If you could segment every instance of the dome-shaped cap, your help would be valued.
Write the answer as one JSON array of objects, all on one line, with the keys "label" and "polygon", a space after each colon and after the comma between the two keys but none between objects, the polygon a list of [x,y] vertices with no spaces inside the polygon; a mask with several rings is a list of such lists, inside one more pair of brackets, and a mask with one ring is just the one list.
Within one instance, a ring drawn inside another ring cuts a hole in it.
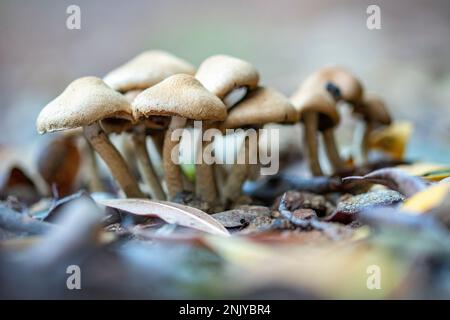
[{"label": "dome-shaped cap", "polygon": [[291,103],[288,98],[276,90],[265,87],[259,87],[249,93],[245,99],[240,102],[230,111],[226,120],[222,123],[221,127],[222,129],[233,128],[255,125],[263,125],[269,123],[294,123],[298,121],[298,114],[294,107]]},{"label": "dome-shaped cap", "polygon": [[355,104],[361,101],[363,94],[363,87],[359,79],[349,71],[343,67],[337,66],[331,66],[329,67],[325,67],[319,70],[311,75],[306,79],[302,85],[303,88],[326,87],[327,83],[330,82],[337,86],[339,88],[342,99],[343,100],[349,103]]},{"label": "dome-shaped cap", "polygon": [[383,100],[378,96],[374,94],[366,94],[364,98],[363,106],[363,110],[366,121],[374,122],[379,124],[386,125],[390,125],[392,121],[391,117],[385,104]]},{"label": "dome-shaped cap", "polygon": [[131,112],[131,106],[123,96],[106,85],[101,79],[94,77],[84,77],[74,81],[55,99],[45,106],[38,116],[36,124],[38,132],[42,134],[48,132],[70,129],[86,126],[103,119],[113,117],[128,119],[132,119]]},{"label": "dome-shaped cap", "polygon": [[104,78],[105,83],[106,83],[114,89],[121,92],[138,89],[144,90],[158,83],[168,77],[172,75],[181,73],[195,75],[195,67],[186,61],[175,56],[167,52],[159,50],[151,50],[140,54],[128,62],[107,74]]},{"label": "dome-shaped cap", "polygon": [[207,89],[222,99],[235,88],[245,87],[251,90],[257,87],[259,80],[259,74],[255,67],[249,62],[233,57],[225,55],[215,55],[206,59],[200,66],[197,72],[196,77]]},{"label": "dome-shaped cap", "polygon": [[201,83],[191,75],[180,74],[169,77],[156,85],[145,90],[136,97],[132,105],[135,120],[153,115],[172,116],[178,116],[189,119],[198,120],[205,120],[222,121],[226,118],[227,112],[226,107],[220,99],[203,87]]},{"label": "dome-shaped cap", "polygon": [[309,112],[314,112],[318,113],[319,117],[319,130],[324,130],[338,125],[340,120],[339,114],[336,108],[336,104],[329,93],[323,89],[321,90],[314,90],[300,89],[291,97],[291,101],[294,106],[299,113],[300,119],[304,118],[303,117],[304,113]]}]

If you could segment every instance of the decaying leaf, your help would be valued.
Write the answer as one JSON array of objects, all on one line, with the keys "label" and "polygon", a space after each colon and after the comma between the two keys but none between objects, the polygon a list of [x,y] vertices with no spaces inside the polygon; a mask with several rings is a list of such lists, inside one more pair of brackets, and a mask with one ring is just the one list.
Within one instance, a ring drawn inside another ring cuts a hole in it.
[{"label": "decaying leaf", "polygon": [[413,176],[407,174],[401,170],[396,168],[386,168],[384,169],[376,170],[364,176],[353,176],[347,177],[342,179],[344,183],[349,183],[366,182],[383,185],[389,188],[399,192],[407,197],[410,197],[417,193],[426,189],[428,185],[423,179],[419,177]]},{"label": "decaying leaf", "polygon": [[196,229],[212,234],[224,236],[229,236],[229,232],[216,220],[201,210],[176,203],[163,201],[156,201],[145,199],[113,199],[109,200],[100,200],[99,203],[105,206],[125,211],[137,215],[153,217],[157,217],[169,223]]},{"label": "decaying leaf", "polygon": [[420,192],[416,194],[412,197],[405,201],[402,207],[402,211],[418,214],[428,212],[437,207],[447,198],[450,197],[450,182],[444,182],[440,183],[437,183]]},{"label": "decaying leaf", "polygon": [[406,151],[407,145],[412,134],[413,130],[413,124],[409,122],[403,121],[394,123],[390,126],[383,128],[377,130],[372,133],[369,140],[369,148],[382,151],[390,155],[394,159],[403,159]]}]

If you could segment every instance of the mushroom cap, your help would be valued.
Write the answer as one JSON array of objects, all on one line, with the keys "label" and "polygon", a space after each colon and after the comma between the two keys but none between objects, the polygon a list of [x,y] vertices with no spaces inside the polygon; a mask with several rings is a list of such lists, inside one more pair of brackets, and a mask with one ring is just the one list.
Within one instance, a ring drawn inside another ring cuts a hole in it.
[{"label": "mushroom cap", "polygon": [[130,103],[125,99],[123,95],[115,91],[106,85],[101,79],[94,77],[83,77],[74,81],[56,98],[44,107],[38,116],[36,124],[38,132],[41,134],[48,132],[70,129],[86,126],[103,119],[108,118],[121,118],[130,120],[132,119]]},{"label": "mushroom cap", "polygon": [[144,90],[152,86],[170,76],[176,74],[181,73],[195,75],[195,67],[186,61],[175,56],[167,52],[159,50],[151,50],[142,53],[123,65],[111,71],[104,77],[104,81],[115,90],[122,92],[138,89]]},{"label": "mushroom cap", "polygon": [[233,57],[225,55],[214,55],[203,61],[196,74],[196,78],[210,91],[222,99],[235,88],[246,87],[251,90],[257,87],[259,80],[259,74],[255,67],[249,62]]},{"label": "mushroom cap", "polygon": [[259,87],[247,94],[246,98],[233,107],[229,113],[227,118],[221,125],[221,129],[234,128],[255,125],[263,125],[269,123],[294,123],[298,121],[298,114],[294,107],[286,96],[274,89],[265,87]]},{"label": "mushroom cap", "polygon": [[386,125],[391,125],[392,119],[384,102],[380,97],[374,94],[366,94],[364,98],[363,105],[361,112],[363,112],[363,115],[367,122],[372,122],[377,124]]},{"label": "mushroom cap", "polygon": [[328,67],[325,67],[314,73],[307,78],[302,85],[303,88],[325,87],[328,82],[331,82],[337,86],[340,90],[341,95],[343,100],[347,102],[352,104],[356,104],[360,102],[363,97],[363,88],[362,84],[359,79],[346,69],[342,67],[338,66],[332,66]]},{"label": "mushroom cap", "polygon": [[178,116],[189,119],[198,120],[203,120],[222,121],[226,118],[227,112],[227,108],[219,98],[203,87],[201,83],[191,75],[183,74],[178,74],[169,77],[157,84],[145,90],[136,97],[132,104],[133,114],[136,120],[154,115],[169,116]]},{"label": "mushroom cap", "polygon": [[301,120],[303,120],[303,115],[307,112],[314,112],[319,114],[319,130],[325,130],[337,126],[340,120],[340,116],[337,110],[335,102],[329,93],[323,89],[310,90],[302,88],[295,92],[291,99],[292,103],[298,112]]}]

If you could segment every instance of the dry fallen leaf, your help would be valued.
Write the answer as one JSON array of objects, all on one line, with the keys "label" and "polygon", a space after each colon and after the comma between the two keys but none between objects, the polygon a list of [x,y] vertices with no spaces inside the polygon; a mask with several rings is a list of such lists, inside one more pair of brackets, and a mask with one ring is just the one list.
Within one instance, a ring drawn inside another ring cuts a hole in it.
[{"label": "dry fallen leaf", "polygon": [[443,182],[441,183],[437,183],[429,187],[423,191],[416,194],[412,197],[407,200],[403,205],[401,209],[406,212],[423,213],[428,212],[437,207],[450,195],[450,182]]},{"label": "dry fallen leaf", "polygon": [[171,202],[161,201],[155,201],[147,199],[112,199],[108,200],[100,200],[97,202],[105,206],[121,210],[137,215],[158,217],[168,223],[181,225],[182,226],[197,229],[212,234],[224,236],[229,236],[229,232],[217,221],[209,215],[199,209]]},{"label": "dry fallen leaf", "polygon": [[405,121],[397,122],[385,128],[380,129],[373,132],[370,137],[369,145],[371,149],[379,150],[384,152],[390,155],[394,159],[403,159],[405,154],[407,145],[412,134],[413,128],[412,123]]}]

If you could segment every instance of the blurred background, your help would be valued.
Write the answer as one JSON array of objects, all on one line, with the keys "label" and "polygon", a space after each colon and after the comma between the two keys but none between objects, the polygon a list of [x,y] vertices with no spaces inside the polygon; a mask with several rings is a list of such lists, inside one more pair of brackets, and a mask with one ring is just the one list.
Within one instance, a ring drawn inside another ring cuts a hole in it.
[{"label": "blurred background", "polygon": [[[260,71],[263,84],[273,86],[289,96],[309,73],[326,64],[342,64],[359,75],[368,90],[377,92],[384,97],[395,118],[414,121],[415,130],[408,152],[410,158],[449,163],[450,146],[450,2],[446,0],[346,1],[320,0],[246,0],[208,1],[204,0],[170,1],[131,0],[127,1],[85,0],[55,1],[1,0],[0,6],[0,145],[3,151],[13,148],[20,161],[26,159],[39,141],[35,128],[35,120],[41,108],[54,98],[75,78],[88,75],[102,76],[146,49],[165,49],[197,65],[208,56],[218,53],[230,54],[253,62]],[[367,8],[371,3],[381,6],[381,30],[368,30],[366,26]],[[81,30],[66,29],[67,6],[75,4],[81,7]]]}]

